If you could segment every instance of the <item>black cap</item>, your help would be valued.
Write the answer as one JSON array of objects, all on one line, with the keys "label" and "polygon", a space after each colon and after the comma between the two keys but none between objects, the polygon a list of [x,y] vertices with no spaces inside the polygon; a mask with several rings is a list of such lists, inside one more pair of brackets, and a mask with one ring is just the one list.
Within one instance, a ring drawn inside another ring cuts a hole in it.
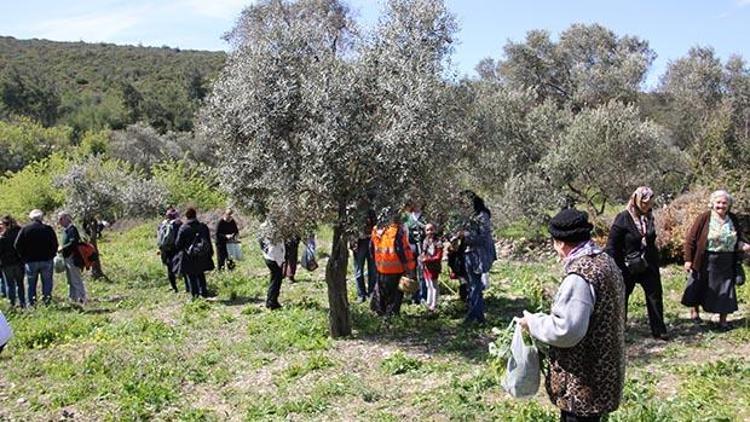
[{"label": "black cap", "polygon": [[591,237],[591,232],[593,228],[592,224],[588,222],[588,217],[587,213],[572,208],[568,208],[561,211],[551,219],[548,229],[549,232],[554,239],[570,243],[577,243],[589,240]]}]

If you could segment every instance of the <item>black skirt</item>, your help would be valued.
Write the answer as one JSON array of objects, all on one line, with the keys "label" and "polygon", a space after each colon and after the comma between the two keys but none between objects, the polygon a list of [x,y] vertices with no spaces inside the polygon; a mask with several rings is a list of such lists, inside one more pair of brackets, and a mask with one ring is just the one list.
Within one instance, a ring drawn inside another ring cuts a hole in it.
[{"label": "black skirt", "polygon": [[707,312],[724,314],[738,311],[735,283],[736,268],[734,252],[707,252],[705,262],[701,271],[692,273],[688,279],[688,283],[680,303],[687,306],[701,306]]}]

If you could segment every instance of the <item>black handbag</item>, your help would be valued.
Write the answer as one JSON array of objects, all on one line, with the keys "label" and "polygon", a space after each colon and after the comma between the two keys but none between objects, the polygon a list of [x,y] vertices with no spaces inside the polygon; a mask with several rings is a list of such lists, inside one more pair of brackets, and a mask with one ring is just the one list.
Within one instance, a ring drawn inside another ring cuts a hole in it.
[{"label": "black handbag", "polygon": [[644,273],[648,270],[648,265],[645,256],[645,252],[641,250],[632,252],[626,255],[624,262],[626,267],[631,275],[639,275]]},{"label": "black handbag", "polygon": [[737,286],[741,286],[745,283],[746,279],[746,275],[742,264],[742,260],[738,258],[736,266],[735,279],[735,285]]}]

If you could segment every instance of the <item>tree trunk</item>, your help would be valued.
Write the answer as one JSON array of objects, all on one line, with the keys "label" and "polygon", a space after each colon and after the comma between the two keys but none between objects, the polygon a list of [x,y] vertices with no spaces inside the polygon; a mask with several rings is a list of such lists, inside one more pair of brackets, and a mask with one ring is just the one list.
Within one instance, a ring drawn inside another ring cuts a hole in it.
[{"label": "tree trunk", "polygon": [[[343,218],[339,218],[333,232],[332,250],[326,268],[326,279],[329,303],[329,325],[331,337],[335,338],[351,335],[352,330],[347,291],[347,285],[346,280],[348,264],[348,254],[347,243],[344,235]],[[340,215],[343,211],[344,207],[340,207]]]}]

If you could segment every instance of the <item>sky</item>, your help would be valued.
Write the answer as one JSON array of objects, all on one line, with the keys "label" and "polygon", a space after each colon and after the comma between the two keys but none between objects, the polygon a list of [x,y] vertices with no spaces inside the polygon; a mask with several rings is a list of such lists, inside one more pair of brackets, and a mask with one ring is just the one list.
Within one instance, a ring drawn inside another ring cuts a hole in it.
[{"label": "sky", "polygon": [[[732,54],[739,54],[750,61],[750,0],[525,0],[446,0],[449,8],[456,15],[460,28],[453,61],[459,75],[475,76],[474,66],[485,57],[501,58],[503,45],[509,40],[521,41],[530,29],[545,29],[555,36],[574,23],[600,23],[620,35],[633,35],[646,40],[658,56],[647,76],[646,88],[654,88],[669,62],[685,55],[692,45],[712,46],[724,61]],[[0,0],[0,35],[9,35],[20,39],[39,38],[62,41],[108,42],[118,44],[178,47],[182,49],[227,50],[228,46],[220,37],[230,30],[243,7],[252,4],[253,0]],[[373,25],[383,4],[377,0],[349,0],[350,4],[364,25]]]}]

